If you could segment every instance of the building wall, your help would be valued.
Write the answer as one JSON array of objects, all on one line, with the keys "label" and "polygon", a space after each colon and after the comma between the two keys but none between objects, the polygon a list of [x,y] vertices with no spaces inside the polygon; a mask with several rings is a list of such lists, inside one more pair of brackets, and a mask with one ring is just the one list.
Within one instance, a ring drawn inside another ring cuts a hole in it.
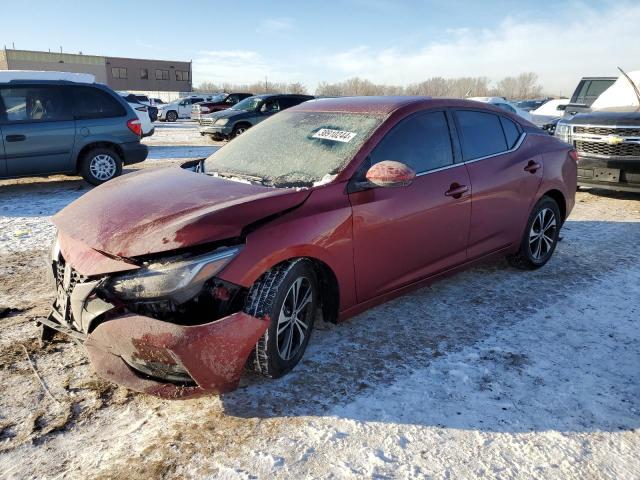
[{"label": "building wall", "polygon": [[[0,50],[0,69],[48,71],[62,71],[78,73],[89,73],[95,76],[97,82],[106,84],[115,90],[130,91],[171,92],[192,92],[192,77],[191,62],[138,59],[114,57],[107,57],[77,54],[15,50]],[[147,72],[144,79],[143,71]]]},{"label": "building wall", "polygon": [[[107,83],[107,78],[104,57],[84,55],[67,54],[44,52],[38,52],[18,50],[5,50],[7,64],[6,69],[17,70],[57,71],[94,74],[98,83]],[[0,69],[2,65],[0,62]]]},{"label": "building wall", "polygon": [[[126,90],[175,92],[192,91],[191,79],[192,75],[191,68],[191,62],[184,62],[106,57],[107,84],[116,90]],[[116,78],[117,75],[125,74],[126,78]],[[144,79],[143,73],[147,73]],[[180,77],[186,79],[180,81]]]},{"label": "building wall", "polygon": [[5,50],[0,50],[0,70],[8,70],[8,66],[7,63]]}]

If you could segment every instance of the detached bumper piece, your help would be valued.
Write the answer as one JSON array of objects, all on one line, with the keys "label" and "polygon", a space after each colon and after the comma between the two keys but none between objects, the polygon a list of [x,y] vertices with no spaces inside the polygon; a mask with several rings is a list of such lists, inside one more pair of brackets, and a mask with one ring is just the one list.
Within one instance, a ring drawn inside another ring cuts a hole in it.
[{"label": "detached bumper piece", "polygon": [[237,387],[247,359],[258,340],[268,328],[269,321],[256,318],[242,312],[238,312],[208,324],[193,326],[178,325],[142,316],[129,315],[107,321],[99,325],[88,335],[85,345],[95,370],[100,376],[133,390],[169,399],[185,399],[207,394],[218,394],[232,391]]}]

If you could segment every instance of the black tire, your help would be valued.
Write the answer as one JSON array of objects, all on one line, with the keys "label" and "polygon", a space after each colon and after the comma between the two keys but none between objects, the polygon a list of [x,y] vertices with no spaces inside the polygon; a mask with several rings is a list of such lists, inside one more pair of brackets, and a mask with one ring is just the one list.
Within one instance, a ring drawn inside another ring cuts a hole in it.
[{"label": "black tire", "polygon": [[507,257],[508,262],[514,267],[525,270],[532,270],[537,269],[545,265],[553,254],[557,245],[562,222],[560,210],[555,200],[547,196],[543,196],[534,206],[530,215],[517,253]]},{"label": "black tire", "polygon": [[235,125],[232,131],[231,138],[235,138],[239,136],[245,132],[249,129],[251,125],[245,124]]},{"label": "black tire", "polygon": [[178,115],[177,112],[173,111],[170,111],[166,113],[166,120],[169,122],[174,122],[178,119]]},{"label": "black tire", "polygon": [[[250,366],[257,372],[269,378],[279,378],[293,369],[303,356],[309,341],[319,304],[319,295],[318,282],[311,264],[302,258],[275,266],[256,281],[248,294],[244,310],[248,314],[258,317],[270,316],[271,323],[264,335],[258,340]],[[311,298],[300,311],[301,316],[296,314],[292,306],[293,297],[290,290],[295,289],[299,280],[299,292],[306,292],[305,286],[311,289]],[[285,320],[289,311],[289,329],[286,328],[286,320],[281,321],[280,312]],[[307,325],[306,331],[300,323],[295,323],[291,318],[295,318]],[[278,336],[279,325],[282,330]]]},{"label": "black tire", "polygon": [[120,175],[121,175],[123,163],[118,153],[112,149],[99,147],[90,150],[82,157],[80,168],[80,172],[85,181],[93,185],[99,185]]}]

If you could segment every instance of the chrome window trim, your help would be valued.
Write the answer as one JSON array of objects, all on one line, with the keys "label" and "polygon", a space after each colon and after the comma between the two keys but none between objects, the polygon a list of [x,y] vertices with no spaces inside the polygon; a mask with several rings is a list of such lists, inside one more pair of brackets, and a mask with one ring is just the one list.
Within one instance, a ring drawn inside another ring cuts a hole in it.
[{"label": "chrome window trim", "polygon": [[[522,144],[527,136],[527,132],[522,132],[517,142],[511,149],[493,154],[486,156],[461,162],[456,163],[435,169],[415,174],[417,178],[428,174],[437,172],[445,170],[450,168],[477,162],[502,155],[514,152],[519,149]],[[549,135],[545,135],[545,137]]]}]

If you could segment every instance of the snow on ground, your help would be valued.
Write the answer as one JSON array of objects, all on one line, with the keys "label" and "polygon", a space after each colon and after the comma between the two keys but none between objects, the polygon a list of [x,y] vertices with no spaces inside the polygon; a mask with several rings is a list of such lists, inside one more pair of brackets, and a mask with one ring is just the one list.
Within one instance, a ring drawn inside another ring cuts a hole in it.
[{"label": "snow on ground", "polygon": [[[37,334],[31,317],[45,313],[51,294],[40,276],[50,214],[86,190],[78,180],[0,182],[0,220],[16,230],[22,226],[11,219],[30,219],[41,227],[32,237],[0,236],[0,304],[24,309],[0,320],[0,478],[423,478],[640,478],[640,258],[636,255],[640,232],[640,197],[631,195],[579,191],[578,201],[552,262],[539,271],[525,272],[509,269],[503,260],[495,260],[384,304],[339,325],[318,324],[304,360],[290,375],[273,382],[248,373],[237,391],[230,394],[174,403],[132,393],[96,379],[81,347],[62,339],[41,351],[34,341]],[[166,126],[173,145],[198,146],[193,138],[181,138],[179,132],[195,135],[186,122]],[[32,371],[21,343],[56,400],[47,397]],[[163,162],[143,162],[152,168]]]}]

